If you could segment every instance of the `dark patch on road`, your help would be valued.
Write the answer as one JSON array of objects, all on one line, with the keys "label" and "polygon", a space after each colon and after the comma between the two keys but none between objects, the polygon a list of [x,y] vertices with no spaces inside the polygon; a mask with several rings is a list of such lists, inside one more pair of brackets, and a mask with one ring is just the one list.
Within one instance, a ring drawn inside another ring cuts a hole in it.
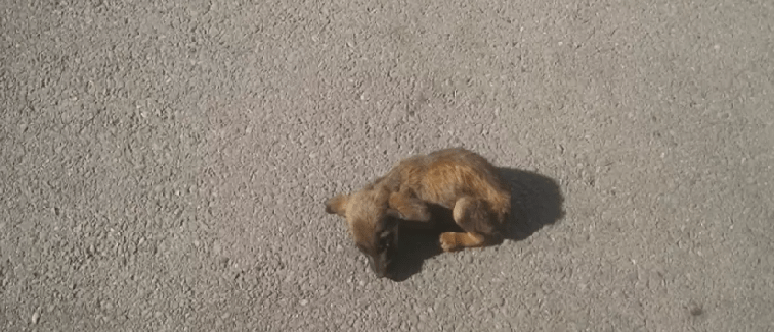
[{"label": "dark patch on road", "polygon": [[[545,176],[532,172],[509,168],[500,168],[502,178],[511,185],[512,191],[511,203],[512,211],[504,229],[504,238],[516,241],[524,240],[545,226],[554,224],[564,217],[564,212],[562,208],[563,200],[560,189],[556,181]],[[450,231],[461,232],[461,228],[454,223],[451,210],[436,206],[431,206],[431,212],[435,227],[430,229],[420,229],[413,227],[411,223],[404,222],[399,239],[398,248],[389,277],[395,281],[403,281],[415,274],[421,272],[424,261],[442,253],[439,244],[439,237],[442,232]]]},{"label": "dark patch on road", "polygon": [[510,184],[512,189],[511,200],[512,211],[507,224],[505,234],[506,238],[517,241],[524,240],[545,226],[555,224],[565,216],[562,206],[564,200],[558,183],[554,179],[532,172],[508,168],[500,168],[502,179]]}]

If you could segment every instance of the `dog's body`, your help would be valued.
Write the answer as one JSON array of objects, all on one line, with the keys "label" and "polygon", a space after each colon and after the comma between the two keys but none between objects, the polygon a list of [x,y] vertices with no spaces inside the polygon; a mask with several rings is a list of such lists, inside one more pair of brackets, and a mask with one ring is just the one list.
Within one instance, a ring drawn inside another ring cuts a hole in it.
[{"label": "dog's body", "polygon": [[510,211],[510,190],[499,177],[498,170],[482,157],[472,152],[458,148],[438,151],[425,155],[414,156],[401,161],[384,176],[351,195],[340,195],[328,201],[326,211],[346,218],[349,229],[359,249],[370,258],[373,270],[380,277],[385,275],[393,252],[397,243],[398,229],[402,221],[410,221],[415,225],[431,224],[430,206],[437,206],[451,210],[455,221],[465,232],[445,232],[440,235],[440,245],[444,251],[449,252],[465,248],[483,246],[500,238],[502,227]]}]

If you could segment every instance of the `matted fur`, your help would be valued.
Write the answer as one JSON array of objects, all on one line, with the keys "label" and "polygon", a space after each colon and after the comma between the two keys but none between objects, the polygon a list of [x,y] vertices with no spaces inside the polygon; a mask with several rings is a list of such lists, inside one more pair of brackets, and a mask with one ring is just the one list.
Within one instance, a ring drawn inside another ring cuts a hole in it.
[{"label": "matted fur", "polygon": [[383,276],[388,270],[390,255],[396,245],[400,221],[430,222],[429,204],[436,205],[453,211],[454,220],[465,232],[446,232],[441,234],[439,241],[443,251],[450,252],[465,248],[483,246],[500,239],[502,228],[510,211],[510,190],[499,177],[497,169],[481,156],[460,147],[433,152],[427,155],[418,155],[402,160],[385,175],[355,193],[337,196],[328,201],[325,211],[345,217],[350,233],[361,251],[371,259],[371,265],[377,275]]}]

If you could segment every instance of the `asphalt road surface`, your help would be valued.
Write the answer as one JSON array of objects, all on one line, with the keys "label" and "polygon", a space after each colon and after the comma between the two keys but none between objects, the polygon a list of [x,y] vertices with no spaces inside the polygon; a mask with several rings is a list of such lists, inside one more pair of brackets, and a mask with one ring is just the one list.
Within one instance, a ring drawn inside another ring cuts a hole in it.
[{"label": "asphalt road surface", "polygon": [[[774,325],[774,1],[645,1],[303,1],[5,1],[0,2],[0,195],[0,331],[773,331]],[[416,233],[405,238],[399,276],[377,280],[348,236],[344,221],[325,213],[325,201],[336,194],[358,189],[406,156],[456,146],[472,149],[498,165],[513,187],[515,205],[509,239],[500,245],[461,253],[438,255],[435,235]]]}]

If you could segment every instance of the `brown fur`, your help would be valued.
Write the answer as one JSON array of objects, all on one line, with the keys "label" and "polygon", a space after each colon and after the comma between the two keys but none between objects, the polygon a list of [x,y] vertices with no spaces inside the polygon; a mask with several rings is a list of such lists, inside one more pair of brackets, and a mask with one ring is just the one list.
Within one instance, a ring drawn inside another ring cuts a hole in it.
[{"label": "brown fur", "polygon": [[354,194],[336,196],[327,202],[326,211],[340,215],[347,220],[350,232],[361,251],[370,257],[376,273],[382,277],[389,263],[389,253],[397,242],[398,221],[427,222],[431,220],[428,205],[436,205],[453,211],[454,220],[465,232],[460,233],[450,232],[442,233],[439,239],[442,249],[447,252],[486,245],[501,238],[500,232],[510,210],[510,190],[499,177],[497,169],[479,155],[461,148],[454,148],[411,157],[403,160],[385,175]]}]

